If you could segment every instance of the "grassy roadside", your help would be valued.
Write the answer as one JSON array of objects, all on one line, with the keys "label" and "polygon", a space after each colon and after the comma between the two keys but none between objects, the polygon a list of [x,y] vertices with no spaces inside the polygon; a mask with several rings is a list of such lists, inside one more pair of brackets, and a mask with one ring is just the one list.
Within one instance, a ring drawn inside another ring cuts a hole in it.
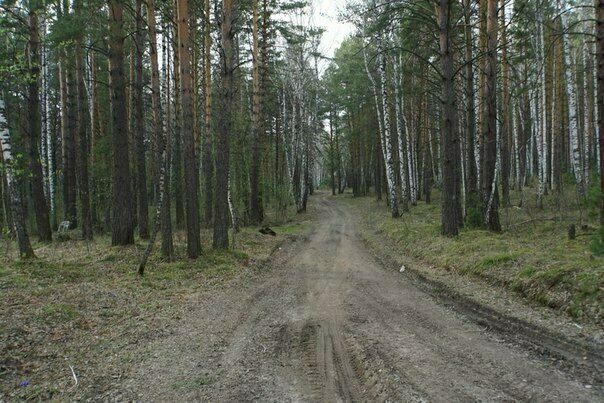
[{"label": "grassy roadside", "polygon": [[263,235],[252,228],[244,228],[236,235],[236,250],[214,251],[210,249],[209,234],[204,234],[204,255],[195,261],[185,259],[185,236],[179,232],[175,237],[176,261],[164,261],[157,253],[151,257],[146,274],[142,279],[136,275],[137,264],[147,244],[142,243],[126,248],[111,248],[109,238],[97,237],[94,242],[70,241],[35,246],[38,259],[27,261],[16,261],[3,254],[0,258],[0,401],[20,399],[72,399],[100,392],[127,374],[128,370],[146,354],[145,345],[170,333],[172,328],[185,314],[184,308],[193,293],[226,286],[231,279],[257,268],[281,245],[293,236],[305,232],[309,226],[309,215],[298,215],[286,224],[272,226],[277,236]]},{"label": "grassy roadside", "polygon": [[527,206],[523,208],[511,207],[502,210],[501,215],[505,229],[500,235],[479,229],[463,229],[458,237],[452,239],[440,235],[440,205],[437,194],[432,204],[428,205],[421,201],[402,217],[396,220],[392,219],[384,203],[377,203],[373,197],[354,198],[346,195],[340,199],[351,206],[360,216],[366,229],[361,235],[371,244],[386,239],[394,245],[397,253],[451,273],[475,277],[493,285],[511,290],[532,301],[565,312],[573,319],[602,325],[604,309],[604,257],[593,256],[588,247],[589,237],[579,230],[579,236],[574,241],[567,238],[568,223],[583,223],[588,233],[592,227],[581,211],[571,211],[568,206],[547,206],[542,212]]}]

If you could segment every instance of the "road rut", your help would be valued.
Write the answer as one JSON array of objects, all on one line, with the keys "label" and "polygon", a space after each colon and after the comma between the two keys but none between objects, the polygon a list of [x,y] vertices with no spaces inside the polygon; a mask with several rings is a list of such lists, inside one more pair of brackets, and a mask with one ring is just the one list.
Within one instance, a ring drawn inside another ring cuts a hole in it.
[{"label": "road rut", "polygon": [[187,400],[222,401],[515,401],[602,401],[604,397],[598,389],[572,377],[536,354],[508,343],[493,333],[465,318],[419,289],[406,277],[377,263],[357,236],[357,221],[349,210],[328,196],[319,194],[314,201],[319,217],[310,235],[286,248],[273,259],[271,270],[232,286],[199,295],[190,305],[186,317],[172,335],[149,346],[149,354],[130,380],[123,385],[122,396],[146,401]]}]

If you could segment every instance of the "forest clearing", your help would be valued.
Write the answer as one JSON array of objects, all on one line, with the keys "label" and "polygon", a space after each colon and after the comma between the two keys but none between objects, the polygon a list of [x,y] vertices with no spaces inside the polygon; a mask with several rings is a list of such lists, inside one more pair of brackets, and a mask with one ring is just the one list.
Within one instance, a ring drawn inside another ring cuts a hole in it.
[{"label": "forest clearing", "polygon": [[0,401],[604,401],[604,0],[0,0],[0,257]]}]

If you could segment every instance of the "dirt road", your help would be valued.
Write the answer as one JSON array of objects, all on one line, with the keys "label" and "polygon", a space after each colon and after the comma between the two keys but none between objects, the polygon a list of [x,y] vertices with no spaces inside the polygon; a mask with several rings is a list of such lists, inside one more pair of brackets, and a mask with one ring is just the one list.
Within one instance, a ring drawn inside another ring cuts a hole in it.
[{"label": "dirt road", "polygon": [[149,346],[149,355],[135,373],[135,377],[121,385],[118,397],[157,401],[205,400],[210,401],[441,401],[602,401],[604,397],[596,387],[574,379],[547,360],[507,342],[438,302],[414,286],[405,275],[377,264],[356,236],[356,221],[350,212],[327,196],[320,196],[314,201],[320,218],[308,238],[284,249],[274,260],[273,270],[198,296],[173,335]]}]

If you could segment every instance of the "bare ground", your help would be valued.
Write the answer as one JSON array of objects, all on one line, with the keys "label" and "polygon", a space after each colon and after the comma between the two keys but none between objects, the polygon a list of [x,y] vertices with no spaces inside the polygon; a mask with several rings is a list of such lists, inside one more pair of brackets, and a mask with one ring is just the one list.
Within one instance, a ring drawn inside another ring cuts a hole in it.
[{"label": "bare ground", "polygon": [[[116,384],[109,394],[96,397],[119,400],[162,401],[202,400],[213,401],[394,401],[603,401],[601,351],[575,351],[562,341],[548,340],[545,350],[560,349],[568,365],[557,365],[548,355],[525,346],[525,342],[515,342],[513,334],[501,330],[507,326],[502,318],[470,315],[475,307],[446,303],[435,297],[424,287],[417,287],[411,277],[383,267],[378,263],[358,237],[358,223],[350,210],[326,196],[317,197],[319,219],[310,235],[284,248],[267,268],[227,286],[198,294],[191,302],[184,317],[171,334],[150,344],[145,357],[129,378]],[[541,345],[538,332],[518,328],[519,339],[533,338],[536,345]],[[503,325],[493,326],[499,320]]]}]

